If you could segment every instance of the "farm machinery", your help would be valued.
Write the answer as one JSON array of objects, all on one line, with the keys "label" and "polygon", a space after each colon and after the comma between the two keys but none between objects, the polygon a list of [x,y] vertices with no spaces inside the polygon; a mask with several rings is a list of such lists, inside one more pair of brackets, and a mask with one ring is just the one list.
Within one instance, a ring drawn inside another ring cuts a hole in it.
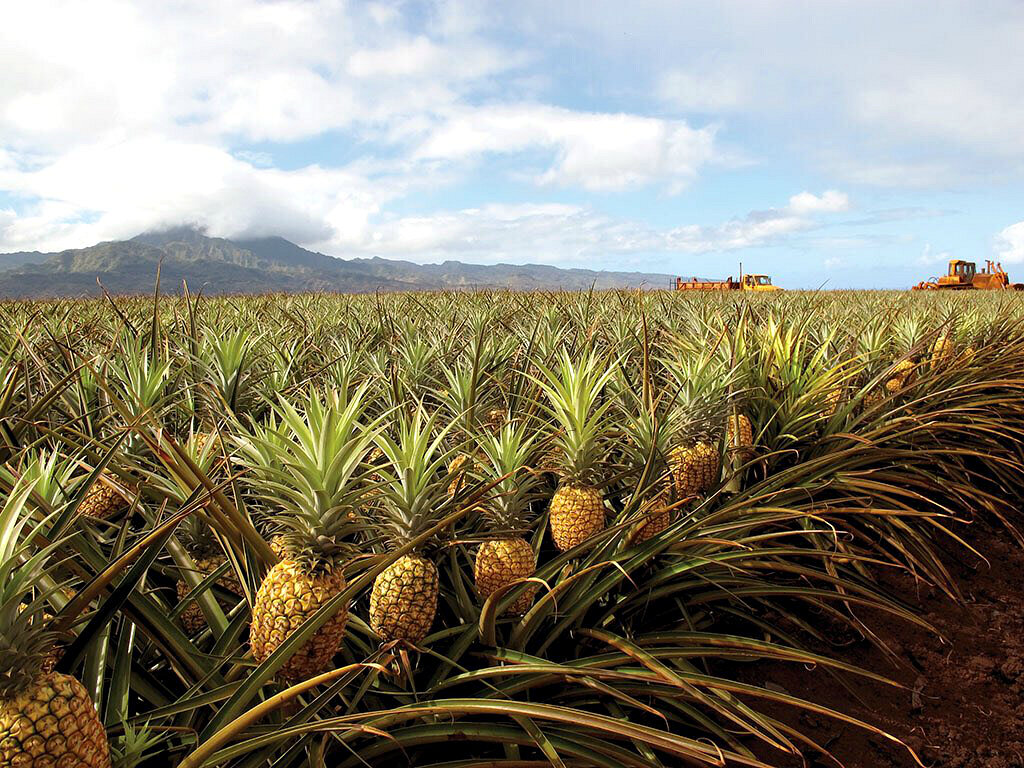
[{"label": "farm machinery", "polygon": [[1008,275],[1000,264],[987,260],[985,268],[978,272],[974,262],[956,259],[949,262],[947,275],[920,282],[911,290],[1024,290],[1024,283],[1010,283]]}]

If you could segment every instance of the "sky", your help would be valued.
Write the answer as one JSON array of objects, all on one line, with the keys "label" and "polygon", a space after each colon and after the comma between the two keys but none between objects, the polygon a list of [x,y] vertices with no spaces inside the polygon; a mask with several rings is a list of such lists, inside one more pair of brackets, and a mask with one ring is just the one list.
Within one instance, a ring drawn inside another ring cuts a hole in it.
[{"label": "sky", "polygon": [[558,0],[395,2],[208,0],[0,1],[0,252],[75,248],[187,223],[224,237],[277,235],[333,256],[526,263],[713,277],[763,271],[790,288],[903,287],[943,272],[949,258],[1001,260],[1013,279],[1024,282],[1024,2],[1005,0],[726,2]]}]

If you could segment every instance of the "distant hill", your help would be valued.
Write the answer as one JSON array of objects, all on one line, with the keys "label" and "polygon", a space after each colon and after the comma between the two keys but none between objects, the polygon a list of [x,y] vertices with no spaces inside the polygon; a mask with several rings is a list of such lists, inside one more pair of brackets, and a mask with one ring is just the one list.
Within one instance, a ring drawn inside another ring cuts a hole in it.
[{"label": "distant hill", "polygon": [[52,253],[25,252],[0,255],[0,298],[34,298],[58,296],[96,296],[102,292],[97,280],[113,294],[142,294],[152,292],[158,264],[161,260],[161,287],[167,292],[178,292],[186,280],[191,291],[207,294],[324,291],[353,292],[486,288],[506,288],[524,290],[635,288],[660,288],[668,285],[669,275],[556,268],[543,265],[476,265],[453,261],[424,265],[389,259],[341,259],[310,251],[279,237],[239,240],[209,237],[196,229],[184,227],[139,235],[129,240],[105,242],[85,248]]}]

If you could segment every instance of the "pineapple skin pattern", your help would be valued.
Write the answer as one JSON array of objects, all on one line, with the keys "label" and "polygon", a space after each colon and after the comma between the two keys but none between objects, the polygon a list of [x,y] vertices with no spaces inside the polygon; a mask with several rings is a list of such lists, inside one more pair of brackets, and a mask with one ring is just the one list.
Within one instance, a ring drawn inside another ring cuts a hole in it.
[{"label": "pineapple skin pattern", "polygon": [[423,640],[429,632],[436,614],[439,588],[438,570],[432,561],[418,555],[404,555],[377,576],[373,585],[370,602],[370,627],[385,641],[404,640],[413,644]]},{"label": "pineapple skin pattern", "polygon": [[715,446],[706,442],[699,442],[691,446],[674,449],[668,457],[677,497],[686,498],[702,494],[712,486],[721,472],[721,462],[719,452]]},{"label": "pineapple skin pattern", "polygon": [[[345,589],[346,582],[340,568],[310,574],[295,560],[282,560],[268,572],[257,593],[253,609],[250,643],[254,658],[261,664],[294,632],[326,603]],[[289,680],[306,679],[324,671],[337,651],[343,638],[348,615],[349,605],[344,605],[292,656],[278,672],[279,677]]]},{"label": "pineapple skin pattern", "polygon": [[564,484],[557,489],[550,502],[550,525],[553,541],[560,551],[567,551],[577,546],[602,530],[605,524],[605,511],[602,494],[595,488]]},{"label": "pineapple skin pattern", "polygon": [[[188,634],[196,634],[207,626],[205,616],[197,600],[191,600],[181,612],[180,619],[183,626]],[[220,567],[227,559],[213,556],[195,560],[196,573],[204,578]],[[217,580],[218,585],[240,597],[244,595],[242,587],[235,574],[230,570]],[[179,580],[176,586],[177,595],[180,602],[192,590],[185,581]]]},{"label": "pineapple skin pattern", "polygon": [[[519,537],[486,540],[478,550],[474,567],[474,576],[476,588],[481,599],[485,600],[498,589],[531,576],[536,568],[536,558],[529,541]],[[504,611],[505,615],[520,615],[526,612],[532,603],[537,590],[537,586],[530,586]]]},{"label": "pineapple skin pattern", "polygon": [[646,542],[669,527],[671,523],[672,515],[669,505],[670,501],[667,493],[661,493],[656,500],[657,506],[651,511],[646,513],[642,521],[636,524],[630,534],[629,541],[630,545],[639,545]]},{"label": "pineapple skin pattern", "polygon": [[111,764],[106,733],[84,686],[75,678],[55,672],[40,674],[28,688],[10,698],[0,700],[0,766],[23,768],[108,768]]},{"label": "pineapple skin pattern", "polygon": [[112,518],[128,506],[128,503],[117,491],[99,481],[89,491],[79,507],[79,513],[91,518],[104,520]]}]

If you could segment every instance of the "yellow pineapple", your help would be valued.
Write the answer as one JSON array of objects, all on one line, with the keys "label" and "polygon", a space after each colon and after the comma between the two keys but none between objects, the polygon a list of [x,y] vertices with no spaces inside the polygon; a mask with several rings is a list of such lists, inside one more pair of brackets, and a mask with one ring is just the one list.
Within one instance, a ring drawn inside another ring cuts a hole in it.
[{"label": "yellow pineapple", "polygon": [[[532,576],[536,568],[536,554],[528,541],[521,537],[487,539],[481,544],[477,552],[474,567],[475,586],[480,597],[485,600],[496,591]],[[526,612],[532,604],[537,590],[537,586],[529,586],[523,592],[506,610],[507,614],[519,615]]]},{"label": "yellow pineapple", "polygon": [[[283,642],[326,603],[346,589],[346,581],[340,567],[325,565],[320,567],[298,555],[287,556],[273,567],[265,576],[255,598],[250,636],[250,644],[254,658],[259,662],[266,660]],[[348,617],[348,605],[343,605],[285,664],[277,673],[283,678],[289,680],[307,679],[325,670],[340,647]]]},{"label": "yellow pineapple", "polygon": [[470,457],[466,454],[458,454],[452,458],[447,467],[447,474],[452,478],[449,483],[448,490],[449,497],[454,497],[466,487],[466,474],[470,464]]},{"label": "yellow pineapple", "polygon": [[[362,424],[366,385],[352,393],[329,392],[325,401],[311,394],[302,413],[283,399],[276,411],[280,418],[239,443],[239,461],[250,470],[247,480],[264,500],[282,511],[272,519],[281,531],[275,546],[282,559],[265,575],[253,603],[250,645],[254,658],[262,663],[319,609],[345,591],[344,564],[353,556],[370,485],[365,480],[367,454],[381,419],[367,425]],[[343,603],[277,673],[286,680],[306,679],[328,668],[343,639],[349,606]]]},{"label": "yellow pineapple", "polygon": [[749,417],[742,413],[732,413],[728,416],[726,431],[726,446],[728,450],[733,450],[742,456],[749,456],[753,454],[754,442],[753,426]]},{"label": "yellow pineapple", "polygon": [[130,501],[122,489],[116,484],[108,473],[103,471],[87,491],[78,509],[79,513],[88,517],[101,520],[110,520],[129,508]]},{"label": "yellow pineapple", "polygon": [[916,363],[910,359],[904,359],[893,367],[891,376],[885,383],[886,390],[891,394],[896,392],[913,382],[916,377],[917,369]]},{"label": "yellow pineapple", "polygon": [[[373,510],[370,522],[391,551],[407,545],[433,527],[452,506],[449,491],[452,476],[446,470],[454,451],[442,451],[443,441],[451,426],[434,435],[436,414],[428,418],[420,407],[413,416],[399,416],[397,441],[383,433],[378,438],[378,445],[388,459],[388,465],[378,471],[385,480],[381,489],[382,503]],[[433,562],[423,554],[423,545],[403,555],[376,576],[371,593],[369,625],[383,641],[400,640],[415,644],[421,642],[429,633],[436,614],[439,589],[438,572]]]},{"label": "yellow pineapple", "polygon": [[684,499],[705,494],[721,476],[721,457],[717,446],[704,439],[691,445],[672,449],[669,454],[669,465],[677,499]]},{"label": "yellow pineapple", "polygon": [[552,441],[555,450],[553,458],[560,481],[549,505],[549,523],[553,541],[560,551],[567,551],[582,544],[605,528],[604,496],[599,486],[601,464],[607,453],[608,413],[614,402],[611,398],[601,401],[604,389],[615,370],[593,353],[586,354],[580,362],[575,361],[562,349],[557,370],[537,364],[543,378],[535,379],[547,398],[547,405],[553,424],[557,429]]},{"label": "yellow pineapple", "polygon": [[549,510],[549,519],[552,539],[559,550],[565,552],[583,543],[604,529],[606,520],[603,492],[591,485],[581,485],[563,481],[556,490],[551,500]]},{"label": "yellow pineapple", "polygon": [[435,619],[439,589],[438,570],[432,561],[420,555],[404,555],[389,566],[376,577],[371,593],[370,604],[370,626],[384,641],[403,640],[412,643],[419,643],[426,637]]},{"label": "yellow pineapple", "polygon": [[939,365],[949,361],[955,356],[955,344],[953,338],[948,330],[943,330],[934,340],[930,346],[931,361],[932,365]]},{"label": "yellow pineapple", "polygon": [[[530,502],[537,497],[538,475],[533,468],[535,440],[522,425],[505,424],[496,434],[485,437],[480,443],[484,459],[481,463],[484,480],[494,484],[494,494],[481,508],[481,519],[486,525],[485,539],[477,551],[474,566],[474,579],[478,595],[485,600],[495,592],[532,576],[536,568],[536,555],[532,546],[523,535],[528,530]],[[537,590],[536,586],[530,585],[506,608],[505,614],[522,614],[531,606]]]},{"label": "yellow pineapple", "polygon": [[55,545],[39,551],[27,543],[46,531],[32,526],[24,505],[32,484],[17,484],[0,514],[0,638],[4,652],[0,656],[0,766],[31,768],[54,766],[70,768],[109,768],[111,764],[107,736],[86,688],[74,677],[54,671],[47,660],[52,652],[55,636],[48,628],[45,596],[40,594],[39,585],[46,573],[47,560]]},{"label": "yellow pineapple", "polygon": [[838,386],[828,389],[825,395],[824,402],[824,418],[829,419],[834,416],[838,409],[843,395],[843,389]]},{"label": "yellow pineapple", "polygon": [[498,431],[503,427],[507,420],[507,416],[505,410],[500,408],[491,408],[486,415],[486,424],[489,429],[494,432]]}]

